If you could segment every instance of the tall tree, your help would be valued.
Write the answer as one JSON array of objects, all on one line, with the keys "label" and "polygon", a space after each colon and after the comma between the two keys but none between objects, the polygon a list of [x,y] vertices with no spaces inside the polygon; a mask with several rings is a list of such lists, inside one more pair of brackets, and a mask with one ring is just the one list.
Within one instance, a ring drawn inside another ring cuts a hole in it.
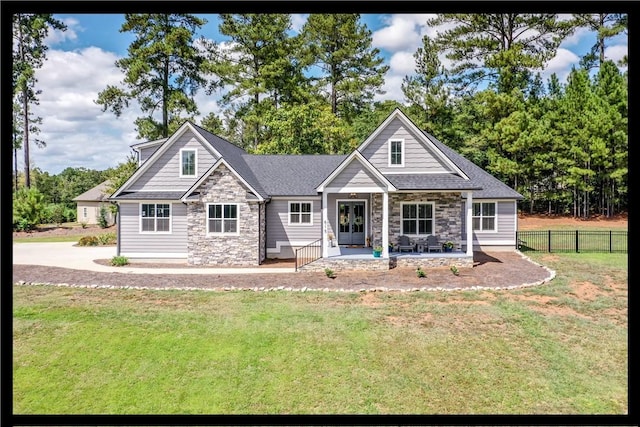
[{"label": "tall tree", "polygon": [[586,55],[582,58],[584,68],[590,68],[594,67],[597,60],[598,66],[602,66],[605,60],[605,56],[606,40],[619,34],[627,28],[627,18],[626,14],[605,13],[598,13],[596,14],[574,14],[575,22],[577,26],[585,27],[592,31],[596,32],[596,42],[592,47],[590,53]]},{"label": "tall tree", "polygon": [[360,20],[360,14],[312,14],[308,18],[301,31],[304,44],[305,64],[311,75],[311,79],[317,82],[316,88],[325,95],[330,103],[332,114],[343,116],[349,123],[361,111],[372,102],[374,95],[384,93],[381,88],[384,82],[384,75],[389,69],[377,48],[373,48],[371,32]]},{"label": "tall tree", "polygon": [[209,93],[222,86],[231,88],[222,96],[222,103],[237,112],[235,117],[244,120],[243,142],[250,142],[254,150],[262,140],[266,117],[282,103],[299,101],[299,88],[304,81],[301,70],[295,55],[295,40],[287,34],[291,27],[291,20],[289,14],[221,14],[220,33],[231,38],[230,43],[211,43],[207,46],[209,51],[209,59],[207,71],[218,78],[209,87]]},{"label": "tall tree", "polygon": [[450,110],[447,106],[449,97],[449,92],[446,86],[446,74],[438,57],[439,52],[434,42],[427,36],[423,36],[423,44],[413,55],[416,61],[415,76],[405,76],[401,87],[405,97],[410,104],[410,109],[416,110],[417,119],[416,124],[422,128],[432,133],[440,133],[442,123],[448,119]]},{"label": "tall tree", "polygon": [[[24,150],[24,163],[25,185],[28,189],[31,185],[30,174],[30,157],[29,153],[30,139],[30,131],[38,132],[34,125],[40,122],[40,118],[31,116],[30,106],[38,103],[37,95],[41,92],[35,89],[36,82],[35,71],[43,65],[48,47],[44,44],[44,40],[48,34],[50,29],[66,30],[66,25],[54,18],[52,14],[31,14],[15,13],[12,21],[13,47],[13,65],[12,76],[13,94],[17,99],[21,109],[20,118],[22,128],[21,137],[21,144]],[[40,146],[44,145],[43,141],[39,141]]]},{"label": "tall tree", "polygon": [[[177,126],[181,123],[180,114],[194,115],[198,113],[197,106],[194,100],[195,91],[205,83],[202,67],[203,56],[194,44],[195,32],[205,24],[206,20],[187,14],[126,14],[120,32],[132,32],[137,36],[128,49],[128,56],[116,61],[116,65],[125,73],[125,78],[120,87],[110,85],[98,94],[97,104],[102,105],[103,111],[110,109],[116,116],[120,116],[124,108],[129,106],[130,100],[137,100],[142,111],[149,115],[135,119],[139,138],[152,140],[168,136],[172,130],[170,124]],[[155,116],[157,109],[162,113],[159,121]]]},{"label": "tall tree", "polygon": [[571,21],[560,21],[555,14],[506,14],[442,14],[433,19],[428,20],[427,24],[431,26],[445,25],[449,28],[438,34],[435,41],[446,53],[446,57],[453,61],[453,67],[450,71],[454,83],[458,85],[458,90],[470,90],[483,81],[487,81],[500,92],[509,92],[515,88],[521,89],[526,86],[531,70],[542,68],[547,61],[555,56],[558,46],[575,29]]}]

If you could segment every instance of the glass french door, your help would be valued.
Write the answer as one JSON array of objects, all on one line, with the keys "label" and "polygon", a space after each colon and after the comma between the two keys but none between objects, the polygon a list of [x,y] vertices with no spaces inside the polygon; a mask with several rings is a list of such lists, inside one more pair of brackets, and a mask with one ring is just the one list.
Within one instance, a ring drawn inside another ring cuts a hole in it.
[{"label": "glass french door", "polygon": [[365,206],[364,202],[338,202],[338,245],[364,245],[365,241]]}]

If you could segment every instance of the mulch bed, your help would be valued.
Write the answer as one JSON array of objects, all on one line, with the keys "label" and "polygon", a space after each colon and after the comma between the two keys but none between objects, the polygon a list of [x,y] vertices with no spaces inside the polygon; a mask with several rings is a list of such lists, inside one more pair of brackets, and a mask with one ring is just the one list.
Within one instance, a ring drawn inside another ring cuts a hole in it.
[{"label": "mulch bed", "polygon": [[[535,285],[550,277],[550,271],[524,258],[514,252],[499,252],[493,253],[475,252],[474,257],[474,268],[460,268],[458,277],[447,268],[430,268],[425,270],[427,274],[425,278],[418,278],[414,269],[406,268],[396,268],[388,271],[376,272],[361,271],[337,272],[336,278],[330,279],[323,273],[306,272],[302,273],[208,274],[141,274],[110,272],[111,273],[68,269],[64,268],[32,265],[13,265],[13,282],[59,284],[103,287],[124,287],[208,289],[228,290],[233,289],[268,290],[280,289],[291,290],[341,290],[345,291],[400,290],[439,289],[443,290],[485,288],[504,288]],[[140,266],[171,267],[167,264],[137,264]],[[191,267],[183,265],[185,269]]]}]

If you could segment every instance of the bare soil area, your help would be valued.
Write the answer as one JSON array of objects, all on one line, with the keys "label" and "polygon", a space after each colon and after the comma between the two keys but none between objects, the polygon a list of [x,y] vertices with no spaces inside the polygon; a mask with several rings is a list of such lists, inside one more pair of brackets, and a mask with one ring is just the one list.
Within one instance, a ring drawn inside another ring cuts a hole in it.
[{"label": "bare soil area", "polygon": [[[425,288],[439,288],[446,289],[480,287],[494,288],[499,287],[519,286],[544,280],[551,274],[544,268],[525,259],[515,252],[498,252],[494,253],[476,252],[474,256],[474,268],[460,268],[457,277],[447,267],[425,269],[427,275],[424,279],[417,277],[416,270],[409,268],[397,268],[387,271],[373,272],[353,271],[338,272],[335,278],[329,278],[323,273],[302,272],[298,273],[230,274],[151,274],[109,273],[68,269],[64,268],[26,265],[13,265],[13,280],[34,283],[42,283],[86,285],[143,287],[154,288],[198,288],[223,290],[227,288],[260,290],[275,289],[344,290],[349,291],[376,290],[407,290]],[[156,267],[166,267],[166,264],[157,264]]]},{"label": "bare soil area", "polygon": [[86,228],[76,224],[63,224],[59,226],[53,225],[43,225],[39,226],[34,230],[28,232],[22,231],[13,231],[13,238],[33,238],[53,236],[78,236],[78,238],[88,235],[97,235],[112,232],[116,232],[116,226],[114,225],[106,228],[102,228],[97,225],[87,225]]},{"label": "bare soil area", "polygon": [[543,229],[552,229],[559,226],[594,227],[628,228],[628,217],[626,213],[608,218],[603,216],[594,216],[588,219],[563,216],[533,215],[522,214],[518,216],[518,230]]}]

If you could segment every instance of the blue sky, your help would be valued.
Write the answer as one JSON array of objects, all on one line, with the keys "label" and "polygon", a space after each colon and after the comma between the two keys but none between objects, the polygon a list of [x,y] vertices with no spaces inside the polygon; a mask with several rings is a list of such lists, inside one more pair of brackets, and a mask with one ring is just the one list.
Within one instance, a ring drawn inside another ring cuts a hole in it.
[{"label": "blue sky", "polygon": [[[134,121],[141,114],[135,105],[127,110],[118,119],[110,112],[102,112],[100,106],[94,103],[98,93],[109,84],[117,86],[124,77],[114,64],[116,60],[125,56],[134,36],[119,31],[124,20],[123,14],[60,14],[54,16],[69,26],[66,32],[51,32],[47,40],[47,60],[37,72],[38,88],[42,90],[40,104],[34,108],[34,113],[43,118],[39,138],[47,142],[47,148],[31,148],[32,166],[56,175],[67,167],[84,167],[90,169],[103,170],[123,162],[131,151],[130,145],[137,143]],[[385,78],[385,94],[377,96],[377,100],[393,99],[404,103],[400,85],[404,76],[413,73],[415,64],[412,55],[420,45],[423,35],[434,36],[437,29],[426,27],[426,19],[435,15],[419,14],[362,14],[362,20],[373,33],[373,46],[379,48],[390,69]],[[580,57],[589,50],[595,39],[595,34],[580,29],[561,45],[558,53],[541,73],[544,79],[554,72],[564,82],[572,66],[577,66]],[[627,52],[627,36],[623,35],[609,41],[606,54],[609,59],[618,60]],[[202,92],[195,96],[202,117],[211,112],[219,113],[221,109],[215,96],[207,96]],[[217,28],[217,15],[198,15],[208,20],[201,33],[204,37],[223,42]],[[292,15],[293,31],[298,30],[306,20],[307,15]]]}]

